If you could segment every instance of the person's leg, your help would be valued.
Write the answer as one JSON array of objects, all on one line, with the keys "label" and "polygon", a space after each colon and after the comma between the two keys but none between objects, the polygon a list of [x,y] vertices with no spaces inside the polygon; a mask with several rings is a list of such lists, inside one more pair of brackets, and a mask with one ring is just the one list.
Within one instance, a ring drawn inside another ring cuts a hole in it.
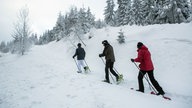
[{"label": "person's leg", "polygon": [[80,60],[81,62],[81,66],[84,67],[86,66],[84,62],[84,60]]},{"label": "person's leg", "polygon": [[81,68],[82,66],[84,70],[87,71],[88,67],[85,65],[85,61],[84,60],[80,60]]},{"label": "person's leg", "polygon": [[107,82],[110,82],[109,77],[109,71],[108,70],[110,66],[109,62],[106,62],[105,71],[105,78]]},{"label": "person's leg", "polygon": [[139,90],[136,91],[139,91],[144,92],[144,89],[143,78],[146,73],[145,71],[141,71],[141,69],[138,75],[138,80]]},{"label": "person's leg", "polygon": [[118,75],[114,70],[113,68],[114,62],[110,62],[110,72],[116,77],[116,81],[120,80],[119,79],[119,76]]},{"label": "person's leg", "polygon": [[82,72],[81,69],[81,60],[77,60],[77,66],[78,64],[77,68],[78,66],[78,72],[81,73]]},{"label": "person's leg", "polygon": [[163,90],[159,84],[154,77],[153,70],[152,70],[148,72],[147,72],[150,80],[153,85],[155,88],[159,93],[157,94],[161,95],[159,94],[164,95],[165,94]]},{"label": "person's leg", "polygon": [[84,62],[84,69],[86,72],[89,68],[85,60],[83,60]]}]

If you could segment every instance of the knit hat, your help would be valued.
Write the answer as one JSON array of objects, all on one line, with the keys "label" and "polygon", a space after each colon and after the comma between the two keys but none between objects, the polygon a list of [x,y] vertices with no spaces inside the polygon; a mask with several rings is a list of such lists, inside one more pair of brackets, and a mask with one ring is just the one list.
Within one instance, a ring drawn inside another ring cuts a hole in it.
[{"label": "knit hat", "polygon": [[109,41],[105,40],[101,42],[103,43],[101,44],[107,45],[109,43],[107,42]]},{"label": "knit hat", "polygon": [[138,49],[142,47],[143,45],[143,43],[142,42],[138,42],[137,47]]},{"label": "knit hat", "polygon": [[77,46],[80,47],[81,45],[81,43],[78,43]]}]

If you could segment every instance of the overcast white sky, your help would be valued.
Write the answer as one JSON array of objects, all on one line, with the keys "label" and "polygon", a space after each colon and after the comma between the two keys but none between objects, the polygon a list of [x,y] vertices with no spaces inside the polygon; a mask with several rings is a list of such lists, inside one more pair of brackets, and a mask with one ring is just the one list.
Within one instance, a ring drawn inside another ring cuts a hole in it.
[{"label": "overcast white sky", "polygon": [[14,28],[13,23],[17,21],[17,15],[20,9],[24,7],[26,4],[29,9],[30,22],[32,30],[38,34],[38,35],[44,32],[45,30],[50,29],[55,25],[58,14],[60,12],[64,14],[66,13],[64,12],[68,12],[71,6],[82,7],[84,6],[86,8],[89,6],[91,8],[91,12],[95,15],[96,19],[100,19],[99,18],[103,19],[104,8],[106,5],[106,0],[0,0],[0,42],[3,41],[8,41],[12,40],[11,34],[13,33]]}]

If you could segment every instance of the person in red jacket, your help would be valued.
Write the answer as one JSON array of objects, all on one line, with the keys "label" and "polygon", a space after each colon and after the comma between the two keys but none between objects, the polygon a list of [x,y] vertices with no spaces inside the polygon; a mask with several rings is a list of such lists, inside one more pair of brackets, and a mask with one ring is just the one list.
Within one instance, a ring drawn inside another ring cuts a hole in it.
[{"label": "person in red jacket", "polygon": [[144,92],[143,78],[146,73],[147,73],[151,82],[155,88],[158,92],[157,95],[164,95],[165,93],[154,77],[153,73],[154,69],[154,67],[151,59],[151,55],[148,49],[142,42],[138,42],[137,46],[138,50],[137,49],[138,53],[138,57],[134,59],[131,59],[132,62],[138,62],[140,63],[139,67],[140,69],[140,73],[139,71],[138,77],[139,89],[136,91]]}]

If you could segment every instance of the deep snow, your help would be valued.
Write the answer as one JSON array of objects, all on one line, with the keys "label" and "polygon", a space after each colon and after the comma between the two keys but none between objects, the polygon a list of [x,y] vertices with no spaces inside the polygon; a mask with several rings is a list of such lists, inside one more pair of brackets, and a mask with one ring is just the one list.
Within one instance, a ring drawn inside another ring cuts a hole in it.
[{"label": "deep snow", "polygon": [[[0,108],[129,108],[127,107],[136,108],[191,108],[192,104],[192,88],[190,83],[192,82],[192,61],[191,57],[192,53],[192,40],[191,36],[192,32],[192,23],[187,24],[160,25],[144,26],[146,27],[138,26],[108,27],[98,30],[92,29],[91,34],[95,37],[88,39],[89,34],[85,35],[85,40],[86,46],[83,46],[86,51],[86,60],[91,70],[91,72],[87,74],[84,73],[80,74],[76,73],[77,68],[72,57],[75,52],[75,49],[72,43],[75,45],[79,42],[74,42],[69,39],[64,39],[58,42],[52,42],[46,45],[38,46],[33,46],[33,48],[23,56],[7,54],[0,54]],[[145,89],[145,93],[140,93],[129,89],[132,88],[137,88],[137,78],[138,70],[132,62],[130,62],[130,58],[134,58],[137,56],[136,45],[138,41],[142,41],[149,49],[152,55],[152,59],[156,70],[154,71],[155,77],[166,93],[166,95],[173,99],[170,101],[164,99],[159,96],[150,95],[150,90],[148,85],[144,78]],[[116,85],[111,78],[112,85],[100,81],[104,79],[104,65],[102,61],[98,56],[102,51],[103,47],[101,43],[106,38],[114,48],[116,59],[114,67],[118,70],[118,72],[124,75],[124,82],[119,85]],[[126,38],[126,43],[119,45],[116,39],[121,28],[122,29]]]}]

